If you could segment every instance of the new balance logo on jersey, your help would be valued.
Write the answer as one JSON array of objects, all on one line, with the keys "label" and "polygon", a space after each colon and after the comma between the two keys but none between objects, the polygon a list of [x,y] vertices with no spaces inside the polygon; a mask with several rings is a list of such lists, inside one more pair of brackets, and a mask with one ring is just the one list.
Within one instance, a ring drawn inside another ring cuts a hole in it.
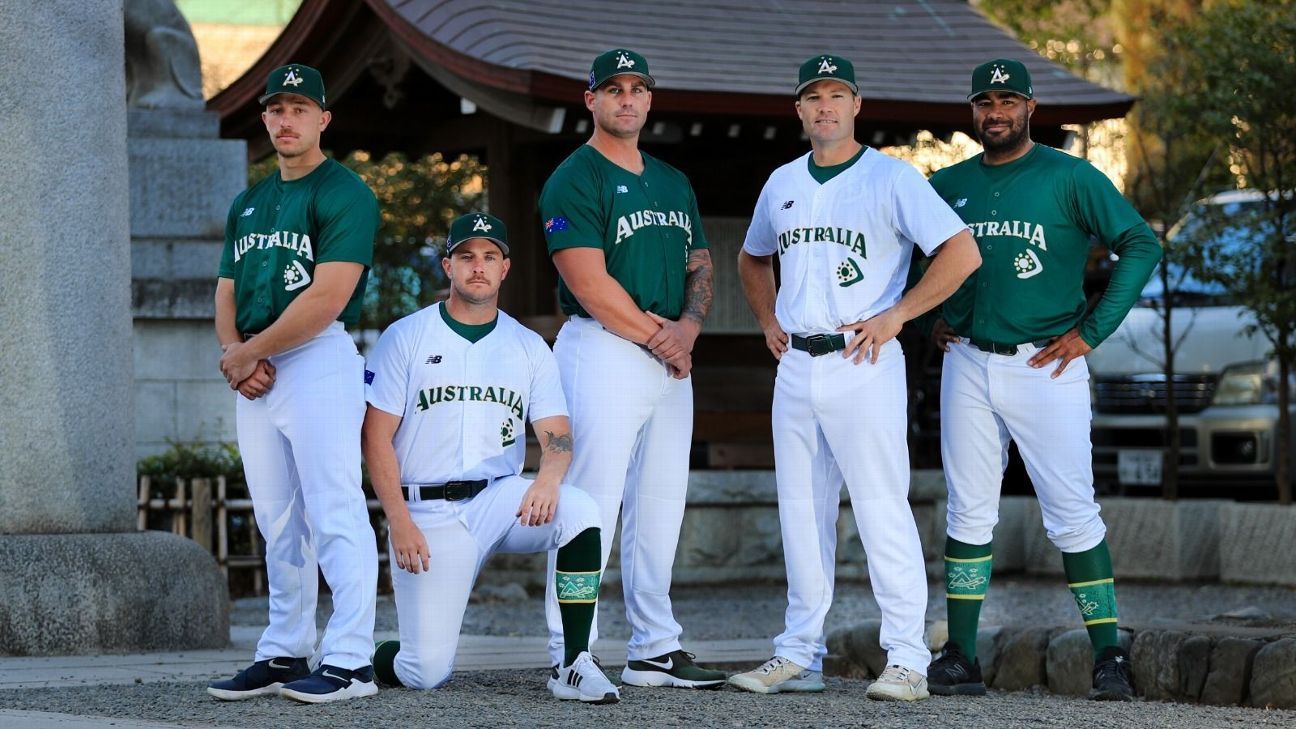
[{"label": "new balance logo on jersey", "polygon": [[952,207],[956,209],[965,206],[969,200],[966,198],[961,198],[956,201]]},{"label": "new balance logo on jersey", "polygon": [[1010,75],[1005,72],[1003,67],[999,65],[995,65],[992,69],[992,74],[990,79],[990,83],[1005,83],[1010,79]]},{"label": "new balance logo on jersey", "polygon": [[431,355],[425,360],[425,364],[431,365],[441,363],[442,359],[442,355]]},{"label": "new balance logo on jersey", "polygon": [[1032,245],[1038,246],[1042,250],[1047,250],[1044,227],[1043,225],[1024,221],[1012,220],[1014,221],[996,221],[967,223],[976,239],[984,237],[1014,237],[1026,240]]},{"label": "new balance logo on jersey", "polygon": [[239,217],[247,217],[251,215],[254,211],[256,207],[249,207],[244,210]]},{"label": "new balance logo on jersey", "polygon": [[289,69],[284,78],[282,84],[286,86],[293,86],[295,87],[303,83],[303,79],[297,75],[295,69]]},{"label": "new balance logo on jersey", "polygon": [[625,185],[616,185],[616,193],[619,194],[628,193],[628,187]]},{"label": "new balance logo on jersey", "polygon": [[781,209],[783,210],[787,210],[793,207],[794,203],[794,200],[788,200],[782,204]]},{"label": "new balance logo on jersey", "polygon": [[623,52],[618,54],[617,59],[617,69],[626,68],[633,68],[635,64],[635,61],[631,59]]}]

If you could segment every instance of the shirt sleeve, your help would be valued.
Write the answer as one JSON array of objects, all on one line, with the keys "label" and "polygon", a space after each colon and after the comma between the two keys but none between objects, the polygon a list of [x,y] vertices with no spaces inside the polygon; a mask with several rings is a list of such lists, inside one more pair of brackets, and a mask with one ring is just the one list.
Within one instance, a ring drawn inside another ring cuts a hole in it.
[{"label": "shirt sleeve", "polygon": [[710,248],[706,238],[695,192],[691,185],[681,172],[680,176],[684,179],[684,184],[688,186],[689,202],[690,206],[689,213],[692,222],[691,237],[689,250],[702,250]]},{"label": "shirt sleeve", "polygon": [[404,417],[411,356],[408,338],[399,323],[387,328],[366,358],[364,377],[367,402],[374,407],[393,415]]},{"label": "shirt sleeve", "polygon": [[379,210],[376,198],[370,189],[361,180],[348,176],[345,184],[334,185],[320,191],[314,201],[319,240],[315,241],[315,263],[336,262],[349,262],[360,263],[367,268],[372,265],[374,243],[379,227]]},{"label": "shirt sleeve", "polygon": [[1162,248],[1154,233],[1133,207],[1120,193],[1106,176],[1091,165],[1086,163],[1076,165],[1072,175],[1074,190],[1073,199],[1082,229],[1096,237],[1119,257],[1106,290],[1096,306],[1079,328],[1080,337],[1091,347],[1096,347],[1116,330],[1136,301],[1162,256]]},{"label": "shirt sleeve", "polygon": [[769,191],[768,183],[761,189],[743,245],[743,249],[751,256],[769,256],[777,252],[777,238],[769,217],[767,203]]},{"label": "shirt sleeve", "polygon": [[537,334],[530,343],[532,367],[530,391],[530,401],[528,405],[529,418],[532,423],[545,418],[557,416],[568,416],[568,411],[555,357],[543,340]]},{"label": "shirt sleeve", "polygon": [[572,166],[560,168],[545,185],[540,198],[540,211],[547,247],[550,254],[558,250],[576,247],[604,248],[605,235],[607,229],[606,212],[611,206],[601,204],[600,195],[603,187],[589,170]]},{"label": "shirt sleeve", "polygon": [[218,270],[218,278],[235,279],[234,249],[236,230],[236,212],[241,206],[243,196],[241,192],[233,202],[227,214],[227,219],[224,234],[224,244]]},{"label": "shirt sleeve", "polygon": [[903,236],[917,245],[928,257],[945,241],[967,227],[963,221],[936,192],[930,183],[909,164],[901,162],[897,166],[893,187],[894,226]]}]

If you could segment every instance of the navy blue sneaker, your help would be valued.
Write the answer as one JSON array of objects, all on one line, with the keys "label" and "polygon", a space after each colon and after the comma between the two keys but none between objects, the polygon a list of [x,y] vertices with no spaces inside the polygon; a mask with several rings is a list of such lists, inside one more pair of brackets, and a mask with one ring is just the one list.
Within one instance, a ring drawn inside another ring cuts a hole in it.
[{"label": "navy blue sneaker", "polygon": [[374,680],[373,667],[367,666],[354,670],[344,669],[325,664],[321,666],[308,676],[283,685],[279,691],[282,696],[305,703],[320,703],[344,700],[375,695],[379,690]]},{"label": "navy blue sneaker", "polygon": [[278,694],[283,684],[299,680],[311,674],[306,658],[278,657],[256,662],[236,675],[232,678],[211,682],[207,689],[208,693],[217,699],[229,701],[248,699],[256,696]]}]

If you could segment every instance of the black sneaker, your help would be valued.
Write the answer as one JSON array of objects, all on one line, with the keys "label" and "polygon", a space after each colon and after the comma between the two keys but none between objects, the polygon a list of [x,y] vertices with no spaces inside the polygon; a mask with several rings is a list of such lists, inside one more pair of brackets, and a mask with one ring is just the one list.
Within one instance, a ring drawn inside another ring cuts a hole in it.
[{"label": "black sneaker", "polygon": [[727,674],[722,671],[703,668],[694,663],[695,655],[681,650],[677,650],[651,659],[629,660],[621,675],[623,684],[644,687],[669,687],[714,689],[723,686],[727,679]]},{"label": "black sneaker", "polygon": [[284,685],[280,690],[280,695],[303,703],[322,703],[376,695],[378,691],[372,666],[365,666],[354,671],[324,664],[308,676]]},{"label": "black sneaker", "polygon": [[217,699],[229,701],[249,699],[257,696],[278,694],[282,685],[308,676],[310,672],[306,658],[278,657],[255,662],[231,678],[211,682],[207,689],[208,693]]},{"label": "black sneaker", "polygon": [[969,661],[955,641],[947,641],[942,648],[941,655],[929,665],[927,675],[929,692],[933,694],[948,696],[952,695],[981,696],[987,694],[978,660]]},{"label": "black sneaker", "polygon": [[1133,701],[1134,687],[1130,658],[1127,652],[1116,646],[1109,646],[1101,651],[1095,664],[1093,672],[1093,688],[1088,696],[1092,699],[1102,701]]}]

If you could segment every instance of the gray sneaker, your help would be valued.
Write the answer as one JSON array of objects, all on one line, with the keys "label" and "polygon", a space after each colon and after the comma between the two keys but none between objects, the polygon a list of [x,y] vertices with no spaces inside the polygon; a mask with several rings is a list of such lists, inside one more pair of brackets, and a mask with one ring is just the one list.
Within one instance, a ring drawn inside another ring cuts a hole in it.
[{"label": "gray sneaker", "polygon": [[786,692],[823,692],[825,688],[821,672],[808,670],[784,657],[775,656],[756,669],[729,677],[728,682],[735,687],[752,692],[768,694]]},{"label": "gray sneaker", "polygon": [[881,676],[867,688],[865,696],[870,699],[893,701],[913,701],[929,698],[928,685],[926,677],[908,668],[893,664],[887,666]]}]

